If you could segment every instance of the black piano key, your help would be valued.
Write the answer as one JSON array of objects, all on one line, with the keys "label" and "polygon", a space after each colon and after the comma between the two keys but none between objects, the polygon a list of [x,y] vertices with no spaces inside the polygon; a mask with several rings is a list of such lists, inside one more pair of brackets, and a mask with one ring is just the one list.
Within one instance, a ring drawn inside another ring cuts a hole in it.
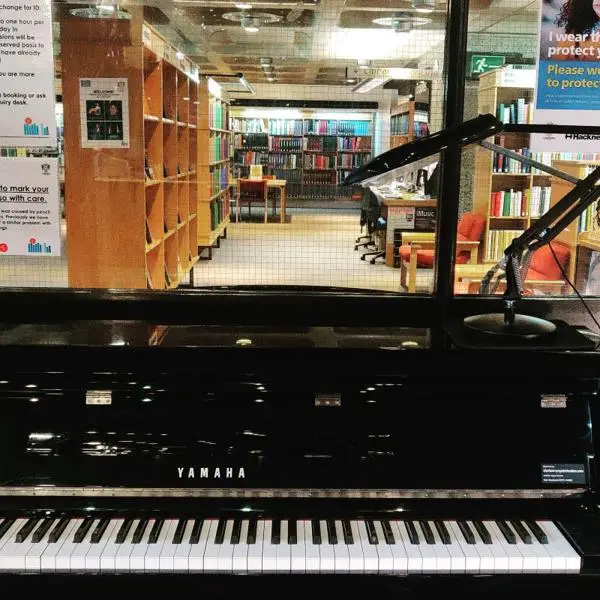
[{"label": "black piano key", "polygon": [[365,523],[370,544],[378,544],[379,542],[376,531],[375,526],[372,520],[368,519],[365,522]]},{"label": "black piano key", "polygon": [[288,523],[288,544],[297,544],[297,524],[296,520],[289,520]]},{"label": "black piano key", "polygon": [[431,545],[436,543],[435,542],[435,538],[431,529],[428,522],[426,521],[419,521],[419,523],[423,532],[425,539],[426,543]]},{"label": "black piano key", "polygon": [[15,538],[15,543],[23,543],[28,537],[39,522],[39,518],[29,518],[26,522],[17,532]]},{"label": "black piano key", "polygon": [[277,545],[281,543],[281,519],[272,519],[271,536],[271,544]]},{"label": "black piano key", "polygon": [[495,521],[506,540],[510,544],[516,544],[516,537],[514,533],[506,521]]},{"label": "black piano key", "polygon": [[385,542],[390,545],[395,544],[395,540],[391,526],[389,520],[382,520],[381,523],[385,538]]},{"label": "black piano key", "polygon": [[152,527],[148,540],[148,544],[153,544],[157,543],[160,533],[164,524],[164,519],[156,519]]},{"label": "black piano key", "polygon": [[70,518],[61,518],[49,535],[49,543],[56,543],[59,539],[66,528],[70,521]]},{"label": "black piano key", "polygon": [[2,541],[2,539],[15,522],[15,519],[5,519],[0,525],[0,541]]},{"label": "black piano key", "polygon": [[257,518],[251,518],[248,526],[247,543],[250,545],[256,543],[257,527]]},{"label": "black piano key", "polygon": [[437,531],[443,544],[447,545],[451,544],[451,541],[449,533],[444,522],[435,519],[434,523]]},{"label": "black piano key", "polygon": [[125,519],[118,531],[116,539],[116,544],[122,544],[124,543],[131,528],[133,523],[133,519]]},{"label": "black piano key", "polygon": [[224,540],[224,536],[227,522],[227,520],[223,518],[219,519],[215,535],[214,544],[223,544]]},{"label": "black piano key", "polygon": [[95,544],[100,542],[109,524],[110,520],[105,518],[106,519],[101,519],[98,523],[91,536],[91,543]]},{"label": "black piano key", "polygon": [[320,522],[316,519],[311,520],[312,539],[312,543],[316,545],[321,545],[321,537]]},{"label": "black piano key", "polygon": [[327,528],[327,532],[329,544],[336,545],[338,544],[337,531],[336,533],[335,521],[328,519],[326,522]]},{"label": "black piano key", "polygon": [[138,522],[132,538],[132,544],[140,544],[143,537],[148,524],[148,519],[143,519]]},{"label": "black piano key", "polygon": [[476,542],[475,537],[469,525],[466,521],[457,521],[458,526],[465,539],[468,544],[475,544]]},{"label": "black piano key", "polygon": [[172,539],[172,544],[181,544],[183,539],[183,535],[187,524],[187,519],[179,519],[177,526]]},{"label": "black piano key", "polygon": [[198,518],[194,520],[194,523],[190,537],[189,544],[198,544],[203,524],[203,519]]},{"label": "black piano key", "polygon": [[242,525],[242,520],[240,519],[235,519],[233,525],[231,539],[230,543],[233,544],[239,544],[240,542],[241,529]]},{"label": "black piano key", "polygon": [[350,522],[351,521],[345,520],[342,521],[342,526],[345,544],[349,545],[354,543],[353,535]]},{"label": "black piano key", "polygon": [[547,536],[544,532],[535,521],[526,521],[526,523],[529,528],[539,543],[544,544],[548,544],[548,540]]},{"label": "black piano key", "polygon": [[515,520],[511,520],[510,522],[513,528],[523,543],[528,544],[532,544],[532,539],[531,535],[527,529],[523,525],[520,521]]},{"label": "black piano key", "polygon": [[412,521],[406,521],[405,523],[407,531],[411,544],[415,545],[419,545],[420,541],[416,527]]},{"label": "black piano key", "polygon": [[45,518],[39,526],[34,532],[32,538],[32,543],[38,543],[42,541],[42,540],[50,529],[55,520],[54,518]]},{"label": "black piano key", "polygon": [[92,525],[94,519],[90,517],[86,517],[82,522],[74,534],[73,541],[75,543],[82,543],[89,530]]},{"label": "black piano key", "polygon": [[491,536],[485,525],[482,521],[474,520],[473,524],[475,528],[482,540],[485,545],[491,545],[492,541]]}]

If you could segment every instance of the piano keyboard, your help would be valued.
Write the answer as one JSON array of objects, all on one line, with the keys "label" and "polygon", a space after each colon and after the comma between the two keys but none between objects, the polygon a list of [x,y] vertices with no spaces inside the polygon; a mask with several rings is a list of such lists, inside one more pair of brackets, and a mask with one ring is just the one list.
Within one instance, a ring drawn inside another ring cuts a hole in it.
[{"label": "piano keyboard", "polygon": [[580,571],[582,559],[552,521],[355,520],[177,519],[150,519],[58,518],[0,518],[0,572],[80,572],[299,573],[373,573],[399,575],[441,573],[575,573]]}]

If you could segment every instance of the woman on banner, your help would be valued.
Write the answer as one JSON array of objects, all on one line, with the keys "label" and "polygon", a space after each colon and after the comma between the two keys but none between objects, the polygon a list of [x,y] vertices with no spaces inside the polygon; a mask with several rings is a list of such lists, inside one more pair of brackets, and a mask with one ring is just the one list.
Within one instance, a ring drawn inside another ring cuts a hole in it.
[{"label": "woman on banner", "polygon": [[[570,41],[557,41],[553,44],[559,49],[570,48],[571,52],[563,51],[551,57],[551,60],[590,61],[600,62],[600,4],[600,0],[565,0],[557,17],[556,24],[563,29],[564,33],[579,36],[585,36],[584,40]],[[596,35],[599,39],[593,39],[592,34]]]}]

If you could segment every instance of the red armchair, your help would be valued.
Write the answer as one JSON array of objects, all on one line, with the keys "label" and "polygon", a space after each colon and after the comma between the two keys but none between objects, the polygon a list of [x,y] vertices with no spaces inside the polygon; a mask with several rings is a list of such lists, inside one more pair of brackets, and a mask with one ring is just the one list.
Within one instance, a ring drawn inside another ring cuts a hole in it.
[{"label": "red armchair", "polygon": [[[432,268],[435,255],[435,233],[402,232],[403,245],[399,248],[402,286],[412,293],[416,292],[416,277],[418,268]],[[456,264],[476,264],[480,244],[485,228],[485,218],[475,213],[467,212],[460,218],[457,230],[457,243]]]}]

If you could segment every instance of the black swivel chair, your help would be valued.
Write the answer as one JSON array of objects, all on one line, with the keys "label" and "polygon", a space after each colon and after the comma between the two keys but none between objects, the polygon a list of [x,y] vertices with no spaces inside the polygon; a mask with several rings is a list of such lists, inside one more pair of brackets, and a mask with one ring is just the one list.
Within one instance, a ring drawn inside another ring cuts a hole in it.
[{"label": "black swivel chair", "polygon": [[374,212],[375,211],[374,204],[378,205],[377,199],[368,187],[362,189],[362,198],[360,208],[360,224],[361,230],[366,227],[367,233],[358,237],[355,241],[355,251],[362,247],[366,248],[375,246],[375,241],[373,235],[373,229],[371,220]]}]

